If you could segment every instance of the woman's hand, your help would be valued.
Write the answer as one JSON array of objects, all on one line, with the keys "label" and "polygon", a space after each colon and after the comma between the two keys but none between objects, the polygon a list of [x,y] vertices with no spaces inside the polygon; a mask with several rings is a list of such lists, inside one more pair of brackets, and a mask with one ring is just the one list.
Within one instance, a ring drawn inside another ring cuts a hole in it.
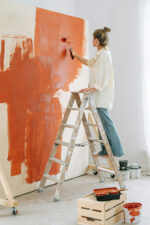
[{"label": "woman's hand", "polygon": [[94,88],[84,88],[86,89],[82,89],[78,92],[84,93],[82,92],[93,92],[97,90]]},{"label": "woman's hand", "polygon": [[72,54],[75,58],[77,56],[76,52],[72,49],[71,50]]},{"label": "woman's hand", "polygon": [[82,64],[87,65],[88,65],[88,60],[78,55],[77,54],[72,48],[68,49],[70,50],[71,58],[74,59],[75,58],[81,62]]}]

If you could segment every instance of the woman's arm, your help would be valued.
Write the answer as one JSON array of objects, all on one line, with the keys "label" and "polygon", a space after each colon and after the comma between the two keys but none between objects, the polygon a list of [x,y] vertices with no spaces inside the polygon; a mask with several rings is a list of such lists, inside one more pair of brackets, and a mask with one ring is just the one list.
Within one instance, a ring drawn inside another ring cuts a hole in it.
[{"label": "woman's arm", "polygon": [[[89,66],[88,63],[89,65],[89,60],[86,59],[82,57],[78,56],[74,50],[70,49],[71,53],[71,58],[72,56],[76,58],[83,64]],[[94,92],[98,90],[95,88],[85,88],[83,89],[82,89],[78,92],[83,92],[81,93],[86,92]],[[91,65],[93,65],[94,64],[96,60],[95,61],[95,56],[91,61]]]},{"label": "woman's arm", "polygon": [[72,55],[83,64],[86,65],[88,65],[88,60],[78,55],[77,55],[75,51],[71,49]]},{"label": "woman's arm", "polygon": [[80,92],[93,92],[97,90],[96,88],[84,88],[86,89],[81,89]]}]

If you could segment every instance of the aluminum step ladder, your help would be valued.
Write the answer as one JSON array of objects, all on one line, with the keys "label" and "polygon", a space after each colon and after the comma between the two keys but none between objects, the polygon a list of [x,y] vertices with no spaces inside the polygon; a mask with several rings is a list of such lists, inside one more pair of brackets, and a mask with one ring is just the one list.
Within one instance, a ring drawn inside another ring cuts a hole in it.
[{"label": "aluminum step ladder", "polygon": [[[91,151],[100,182],[104,181],[101,176],[101,169],[98,168],[98,163],[96,159],[95,152],[95,142],[99,142],[99,143],[104,145],[106,149],[107,153],[107,157],[109,157],[109,161],[111,162],[111,166],[118,181],[121,189],[126,189],[124,184],[120,173],[117,166],[115,159],[113,155],[108,141],[100,119],[92,96],[92,93],[88,92],[83,93],[83,97],[81,101],[80,92],[72,92],[70,99],[65,112],[64,117],[61,124],[55,141],[46,166],[43,177],[42,177],[38,191],[40,192],[43,191],[47,178],[48,179],[56,183],[57,183],[56,189],[54,197],[54,201],[60,201],[61,187],[65,179],[65,173],[68,169],[69,165],[72,155],[74,147],[80,146],[76,144],[76,140],[81,123],[83,124],[87,138],[88,143]],[[57,181],[56,177],[49,175],[50,170],[53,162],[55,162],[62,165],[60,173],[60,177]],[[64,161],[56,158],[55,157],[57,150],[58,145],[67,146],[67,153]],[[62,136],[65,128],[73,129],[72,135],[69,143],[62,141]],[[77,116],[76,121],[74,125],[67,124],[70,113],[73,110],[77,110]],[[90,131],[90,126],[96,126],[99,131],[101,136],[101,140],[97,138],[93,138]],[[85,110],[89,110],[94,118],[94,123],[90,123],[86,117]],[[75,109],[73,105],[76,101],[77,106]]]}]

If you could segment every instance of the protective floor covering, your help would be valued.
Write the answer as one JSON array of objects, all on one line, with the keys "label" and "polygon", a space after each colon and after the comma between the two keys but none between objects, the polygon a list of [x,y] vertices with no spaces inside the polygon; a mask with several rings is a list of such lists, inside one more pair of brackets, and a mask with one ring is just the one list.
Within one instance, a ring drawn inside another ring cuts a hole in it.
[{"label": "protective floor covering", "polygon": [[[36,191],[16,198],[19,204],[17,208],[19,212],[17,216],[12,216],[9,208],[1,206],[0,209],[0,225],[77,225],[76,221],[77,217],[77,199],[92,192],[93,188],[97,188],[113,186],[117,186],[117,182],[109,178],[105,180],[105,183],[99,184],[97,176],[90,175],[86,175],[65,182],[63,186],[62,193],[62,197],[60,202],[53,202],[53,197],[55,186],[51,186],[47,188],[45,188],[43,193],[37,193]],[[134,201],[143,203],[142,217],[142,221],[137,225],[150,225],[150,199],[149,195],[150,179],[149,177],[143,177],[140,179],[134,180],[130,180],[126,182],[128,190],[128,202],[132,202]]]}]

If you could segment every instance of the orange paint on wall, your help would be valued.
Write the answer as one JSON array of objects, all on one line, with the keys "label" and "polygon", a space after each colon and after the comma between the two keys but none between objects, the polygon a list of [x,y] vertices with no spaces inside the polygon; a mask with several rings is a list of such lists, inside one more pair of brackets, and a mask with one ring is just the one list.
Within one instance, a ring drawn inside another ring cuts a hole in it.
[{"label": "orange paint on wall", "polygon": [[[27,182],[30,183],[40,180],[42,175],[60,125],[62,116],[61,107],[58,98],[54,97],[55,93],[60,89],[67,91],[69,85],[75,78],[81,65],[80,63],[71,59],[69,54],[65,49],[69,47],[68,44],[62,41],[62,37],[71,37],[74,44],[74,49],[81,55],[83,55],[84,29],[84,21],[81,19],[60,14],[41,9],[37,9],[36,16],[35,38],[34,47],[31,39],[22,39],[21,46],[17,44],[17,36],[15,50],[12,54],[9,68],[4,72],[5,40],[2,40],[1,44],[0,63],[0,103],[6,102],[8,106],[8,126],[9,148],[9,153],[8,158],[11,162],[11,176],[16,175],[21,173],[21,166],[24,161],[27,167]],[[58,164],[54,163],[50,174],[57,174],[60,168]],[[61,158],[61,149],[59,148],[57,152],[57,157]],[[33,46],[34,48],[34,58],[33,55]]]},{"label": "orange paint on wall", "polygon": [[[35,42],[35,56],[39,58],[40,62],[44,64],[45,68],[51,66],[52,70],[53,78],[52,93],[56,92],[60,88],[67,91],[69,83],[73,81],[77,75],[79,70],[82,66],[80,62],[76,60],[73,61],[70,56],[68,51],[66,51],[69,47],[73,47],[79,55],[83,55],[84,35],[84,20],[82,19],[64,15],[59,13],[51,12],[47,10],[40,9],[38,8],[36,13],[37,15],[36,23]],[[73,44],[69,44],[61,40],[64,38],[69,38]]]}]

